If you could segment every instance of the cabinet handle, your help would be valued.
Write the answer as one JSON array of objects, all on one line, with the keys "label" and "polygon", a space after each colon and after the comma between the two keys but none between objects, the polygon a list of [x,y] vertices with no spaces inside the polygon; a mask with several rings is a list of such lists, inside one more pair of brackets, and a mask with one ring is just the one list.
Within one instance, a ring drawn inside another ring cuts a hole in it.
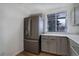
[{"label": "cabinet handle", "polygon": [[46,38],[41,38],[44,39],[48,39]]},{"label": "cabinet handle", "polygon": [[56,40],[54,39],[49,39],[52,40]]}]

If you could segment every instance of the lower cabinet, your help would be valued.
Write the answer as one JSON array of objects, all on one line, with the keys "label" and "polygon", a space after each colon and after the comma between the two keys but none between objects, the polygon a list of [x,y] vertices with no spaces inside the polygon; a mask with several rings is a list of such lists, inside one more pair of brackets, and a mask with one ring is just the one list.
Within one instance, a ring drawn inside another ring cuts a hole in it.
[{"label": "lower cabinet", "polygon": [[47,45],[48,43],[48,52],[56,54],[56,40],[54,39],[49,39]]},{"label": "lower cabinet", "polygon": [[78,56],[77,52],[72,48],[74,47],[70,47],[70,56]]},{"label": "lower cabinet", "polygon": [[70,38],[70,55],[73,56],[79,56],[79,44],[78,44],[72,40]]},{"label": "lower cabinet", "polygon": [[45,38],[45,36],[42,36],[41,43],[41,45],[42,51],[54,54],[60,55],[64,55],[64,56],[69,54],[68,49],[68,39],[65,37],[52,36],[49,36]]},{"label": "lower cabinet", "polygon": [[69,45],[68,40],[66,37],[58,37],[57,40],[57,47],[56,51],[57,49],[57,54],[62,55],[69,55],[69,52],[68,49],[69,51],[68,46],[69,46],[68,43]]},{"label": "lower cabinet", "polygon": [[41,42],[41,50],[46,51],[48,51],[48,44],[46,43],[48,43],[47,39],[43,39]]}]

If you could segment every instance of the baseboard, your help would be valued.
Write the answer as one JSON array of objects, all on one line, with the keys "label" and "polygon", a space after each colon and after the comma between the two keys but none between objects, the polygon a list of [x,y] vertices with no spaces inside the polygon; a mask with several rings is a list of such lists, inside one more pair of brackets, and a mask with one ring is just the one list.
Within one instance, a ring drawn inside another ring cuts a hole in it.
[{"label": "baseboard", "polygon": [[52,53],[44,51],[40,51],[42,52],[53,55],[58,56],[63,56],[60,54]]},{"label": "baseboard", "polygon": [[23,49],[21,50],[20,50],[13,54],[12,56],[16,56],[17,55],[23,51],[25,50]]}]

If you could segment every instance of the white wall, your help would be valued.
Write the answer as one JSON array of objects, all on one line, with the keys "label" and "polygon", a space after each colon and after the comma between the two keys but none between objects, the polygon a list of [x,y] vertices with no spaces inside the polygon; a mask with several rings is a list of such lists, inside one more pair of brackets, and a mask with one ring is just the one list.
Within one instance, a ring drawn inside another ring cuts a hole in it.
[{"label": "white wall", "polygon": [[[25,16],[27,17],[28,15],[25,15],[24,12],[18,9],[19,6],[18,6],[11,4],[0,4],[0,29],[1,27],[0,32],[0,37],[1,35],[0,40],[0,52],[1,54],[0,55],[15,55],[21,51],[23,51],[23,20]],[[3,46],[2,44],[3,42]]]},{"label": "white wall", "polygon": [[[5,4],[0,4],[0,55],[15,55],[20,52],[23,51],[24,47],[23,49],[23,43],[24,45],[23,40],[23,31],[24,33],[23,28],[23,23],[24,25],[23,21],[24,17],[28,17],[30,14],[31,13],[32,14],[39,13],[39,11],[34,11],[36,12],[31,11],[31,9],[29,5],[27,4],[13,4],[9,3],[11,4],[3,3]],[[33,7],[32,8],[33,10]]]},{"label": "white wall", "polygon": [[74,16],[74,8],[75,6],[79,6],[79,4],[73,4],[73,8],[72,6],[69,12],[70,13],[69,16],[68,20],[69,18],[68,25],[69,33],[75,33],[79,34],[79,26],[76,26],[74,23],[74,19],[75,21]]},{"label": "white wall", "polygon": [[2,19],[3,14],[1,13],[3,13],[1,9],[1,5],[0,8],[0,55],[4,55],[2,54],[3,50],[3,45],[2,34],[3,36],[2,29],[3,31],[2,27],[2,23],[3,19],[2,21],[3,17]]}]

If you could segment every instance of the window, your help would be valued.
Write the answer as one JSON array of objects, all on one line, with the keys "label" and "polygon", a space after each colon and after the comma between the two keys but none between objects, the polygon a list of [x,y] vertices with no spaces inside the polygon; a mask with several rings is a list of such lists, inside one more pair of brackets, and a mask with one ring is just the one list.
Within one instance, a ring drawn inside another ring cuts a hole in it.
[{"label": "window", "polygon": [[48,32],[66,32],[66,12],[61,12],[59,13],[49,14],[47,15],[48,21]]}]

